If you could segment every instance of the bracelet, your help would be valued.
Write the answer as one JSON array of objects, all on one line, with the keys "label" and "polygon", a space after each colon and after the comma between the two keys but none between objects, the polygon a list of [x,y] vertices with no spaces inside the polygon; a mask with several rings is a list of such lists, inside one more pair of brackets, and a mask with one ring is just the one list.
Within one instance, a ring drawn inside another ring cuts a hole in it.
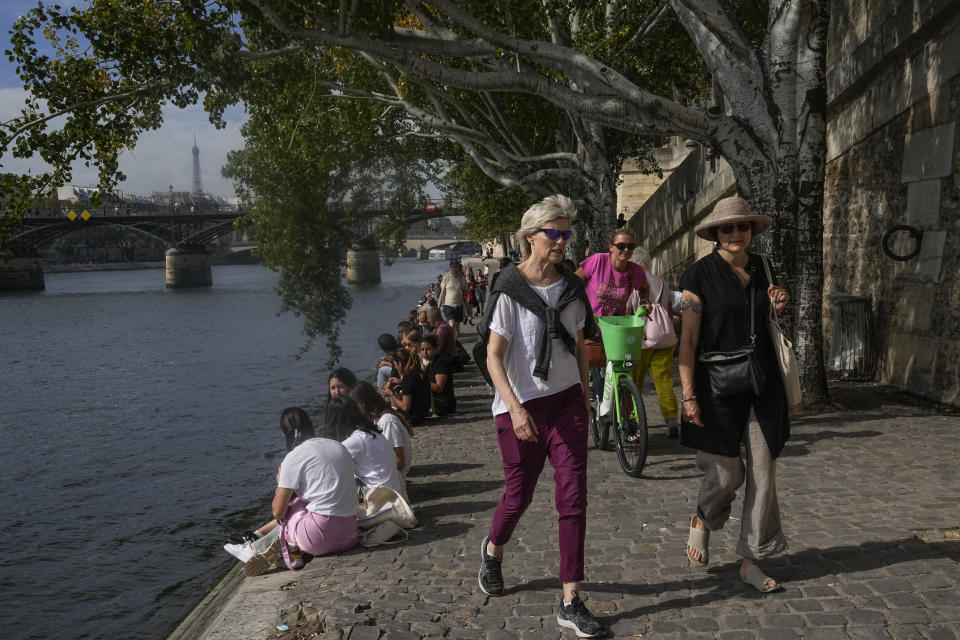
[{"label": "bracelet", "polygon": [[682,402],[684,403],[697,400],[697,398],[696,396],[692,396],[687,398],[682,398]]}]

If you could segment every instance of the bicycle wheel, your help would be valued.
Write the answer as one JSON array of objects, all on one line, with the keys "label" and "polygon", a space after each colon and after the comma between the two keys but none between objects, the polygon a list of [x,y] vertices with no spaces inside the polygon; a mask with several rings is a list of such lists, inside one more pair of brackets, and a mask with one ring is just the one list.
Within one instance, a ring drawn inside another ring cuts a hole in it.
[{"label": "bicycle wheel", "polygon": [[614,428],[616,440],[616,449],[621,467],[626,474],[633,477],[639,477],[645,465],[648,445],[647,424],[645,410],[640,392],[633,380],[626,376],[619,378],[618,387],[619,395],[615,415],[615,423]]},{"label": "bicycle wheel", "polygon": [[597,449],[604,449],[608,448],[609,440],[609,431],[610,427],[609,422],[601,420],[599,413],[600,408],[600,404],[603,382],[603,374],[601,369],[597,368],[590,368],[590,398],[591,410],[589,418],[590,420],[590,429],[594,444]]}]

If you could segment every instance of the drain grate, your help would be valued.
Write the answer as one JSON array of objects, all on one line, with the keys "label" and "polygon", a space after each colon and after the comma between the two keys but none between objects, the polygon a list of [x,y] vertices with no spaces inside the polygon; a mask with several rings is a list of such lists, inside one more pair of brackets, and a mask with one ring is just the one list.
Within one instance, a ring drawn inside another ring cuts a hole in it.
[{"label": "drain grate", "polygon": [[927,529],[914,530],[914,537],[918,539],[945,556],[956,562],[960,563],[960,527],[953,528]]}]

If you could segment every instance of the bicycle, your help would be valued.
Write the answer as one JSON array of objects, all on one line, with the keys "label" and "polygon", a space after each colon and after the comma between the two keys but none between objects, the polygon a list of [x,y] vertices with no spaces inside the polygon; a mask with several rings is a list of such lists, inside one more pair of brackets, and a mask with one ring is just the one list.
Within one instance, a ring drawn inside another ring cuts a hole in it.
[{"label": "bicycle", "polygon": [[[606,417],[600,416],[600,405],[607,384],[601,369],[591,368],[590,374],[591,398],[590,428],[595,446],[599,449],[605,448],[609,441],[609,432],[612,425],[619,464],[624,472],[631,477],[639,477],[645,465],[648,449],[647,419],[641,394],[632,377],[633,363],[639,359],[643,341],[644,309],[641,305],[636,314],[628,316],[605,316],[597,318],[603,338],[603,343],[607,358],[612,364],[612,377],[613,411]],[[598,380],[602,381],[602,387],[598,388]]]}]

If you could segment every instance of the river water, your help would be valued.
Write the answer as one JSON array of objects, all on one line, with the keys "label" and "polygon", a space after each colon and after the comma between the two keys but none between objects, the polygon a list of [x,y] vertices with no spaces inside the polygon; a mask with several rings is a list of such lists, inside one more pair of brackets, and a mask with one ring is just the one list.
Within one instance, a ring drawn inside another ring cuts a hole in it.
[{"label": "river water", "polygon": [[[0,428],[5,442],[0,454],[1,475],[0,634],[6,638],[164,638],[235,561],[222,550],[227,532],[240,531],[267,520],[276,470],[284,452],[278,426],[281,409],[298,404],[318,419],[326,392],[326,350],[319,344],[299,360],[295,357],[304,342],[299,320],[291,314],[277,316],[276,275],[261,266],[214,266],[211,289],[165,291],[162,270],[47,274],[46,292],[0,296]],[[370,373],[378,353],[376,335],[391,331],[445,265],[409,259],[383,268],[380,286],[353,288],[354,304],[343,331],[344,365],[363,375]]]}]

